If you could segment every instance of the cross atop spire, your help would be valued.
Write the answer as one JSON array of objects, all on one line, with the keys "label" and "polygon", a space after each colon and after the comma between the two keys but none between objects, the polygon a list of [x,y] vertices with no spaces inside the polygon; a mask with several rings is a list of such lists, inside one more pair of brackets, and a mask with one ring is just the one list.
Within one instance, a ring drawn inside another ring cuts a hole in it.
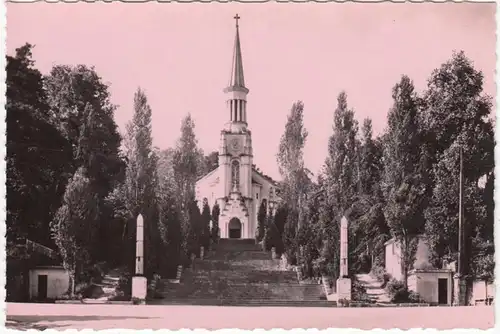
[{"label": "cross atop spire", "polygon": [[234,46],[232,66],[231,71],[231,75],[228,87],[227,86],[226,91],[231,90],[247,91],[245,84],[243,70],[242,57],[240,41],[239,32],[239,25],[238,21],[241,17],[237,14],[233,17],[236,21],[236,34]]},{"label": "cross atop spire", "polygon": [[238,28],[239,27],[238,22],[238,20],[241,18],[237,13],[234,18],[236,21],[236,27]]}]

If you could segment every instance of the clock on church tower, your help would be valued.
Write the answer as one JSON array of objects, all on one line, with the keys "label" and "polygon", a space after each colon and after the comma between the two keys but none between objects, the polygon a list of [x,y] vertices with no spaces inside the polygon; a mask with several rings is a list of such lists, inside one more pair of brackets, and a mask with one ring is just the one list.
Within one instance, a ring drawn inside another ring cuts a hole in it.
[{"label": "clock on church tower", "polygon": [[231,155],[235,156],[239,156],[242,152],[243,146],[242,142],[242,138],[238,138],[241,136],[235,136],[229,139],[229,151]]}]

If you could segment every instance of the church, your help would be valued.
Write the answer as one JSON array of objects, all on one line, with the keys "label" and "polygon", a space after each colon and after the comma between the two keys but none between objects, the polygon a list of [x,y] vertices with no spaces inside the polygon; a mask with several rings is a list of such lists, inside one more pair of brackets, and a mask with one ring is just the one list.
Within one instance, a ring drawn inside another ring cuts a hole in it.
[{"label": "church", "polygon": [[277,191],[277,182],[264,174],[253,164],[252,136],[247,121],[247,97],[249,90],[245,85],[238,21],[240,17],[236,14],[236,31],[230,80],[228,86],[223,90],[227,97],[226,108],[228,119],[220,134],[220,144],[218,152],[219,162],[218,168],[199,179],[196,184],[196,199],[201,206],[206,198],[211,209],[217,201],[220,207],[219,226],[219,238],[246,239],[254,239],[258,222],[257,217],[261,203],[266,200],[268,210],[275,211],[278,200]]}]

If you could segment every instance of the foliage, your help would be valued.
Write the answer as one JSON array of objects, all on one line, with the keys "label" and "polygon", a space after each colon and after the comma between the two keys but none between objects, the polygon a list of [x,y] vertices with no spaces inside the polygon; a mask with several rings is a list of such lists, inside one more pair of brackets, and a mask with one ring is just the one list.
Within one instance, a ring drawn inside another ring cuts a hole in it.
[{"label": "foliage", "polygon": [[200,235],[197,230],[199,221],[198,222],[199,209],[195,210],[193,204],[195,196],[195,184],[198,177],[203,174],[203,156],[197,145],[197,141],[194,130],[195,126],[194,121],[189,113],[183,120],[181,126],[181,135],[177,143],[173,156],[173,169],[175,184],[177,203],[179,209],[180,215],[182,235],[182,249],[187,257],[194,249],[198,249],[195,254],[199,253],[199,246],[195,240]]},{"label": "foliage", "polygon": [[382,282],[381,288],[385,288],[387,284],[391,279],[391,275],[385,271],[385,268],[379,265],[376,265],[372,267],[370,274],[377,279]]},{"label": "foliage", "polygon": [[79,168],[69,183],[64,194],[63,203],[55,215],[54,221],[51,226],[53,237],[63,260],[63,265],[70,275],[70,295],[73,295],[75,291],[75,281],[79,274],[79,269],[84,265],[88,263],[90,259],[89,252],[90,246],[95,237],[95,227],[97,215],[96,204],[96,198],[90,187],[90,180],[86,177],[84,168]]},{"label": "foliage", "polygon": [[112,220],[113,208],[105,206],[105,199],[112,190],[123,179],[124,163],[120,156],[121,137],[118,132],[118,127],[114,120],[114,113],[117,107],[111,102],[109,88],[93,67],[79,64],[75,66],[65,65],[56,65],[44,79],[44,90],[47,95],[47,102],[50,108],[49,113],[51,122],[68,142],[72,152],[72,161],[67,163],[72,174],[80,165],[86,168],[92,190],[96,193],[99,216],[98,233],[95,247],[92,248],[92,257],[96,260],[115,260],[111,248],[118,240],[111,239],[116,233],[108,222]]},{"label": "foliage", "polygon": [[218,242],[219,228],[218,224],[220,213],[220,208],[218,202],[216,202],[213,207],[211,217],[212,215],[212,229],[211,233],[212,239],[216,244]]},{"label": "foliage", "polygon": [[159,231],[163,246],[164,252],[159,258],[160,272],[163,277],[173,278],[176,276],[177,266],[181,260],[181,235],[180,216],[175,195],[175,181],[173,177],[173,172],[171,159],[173,154],[172,150],[160,151],[157,166],[158,181],[156,195],[159,205]]},{"label": "foliage", "polygon": [[424,230],[423,210],[425,206],[425,195],[426,191],[420,166],[421,150],[421,130],[419,122],[419,106],[413,83],[407,76],[403,76],[400,82],[394,86],[393,91],[394,104],[388,115],[388,129],[384,138],[384,159],[385,163],[383,188],[386,206],[384,212],[391,234],[401,246],[401,258],[403,270],[403,281],[406,288],[408,272],[413,264],[418,242],[418,237]]},{"label": "foliage", "polygon": [[[493,198],[494,134],[494,124],[490,118],[492,107],[492,99],[483,94],[483,74],[475,69],[472,63],[463,52],[459,52],[432,73],[425,96],[425,112],[424,117],[426,136],[426,158],[433,163],[432,173],[429,179],[431,198],[425,211],[427,239],[433,254],[433,263],[439,266],[443,260],[453,261],[457,259],[458,245],[458,232],[460,148],[463,152],[464,201],[463,205],[465,238],[468,242],[464,246],[464,257],[471,258],[473,253],[480,254],[471,243],[476,238],[476,244],[486,243],[493,240],[493,214],[494,202]],[[486,187],[479,186],[480,179],[486,179]],[[471,268],[463,268],[467,272],[476,270]]]},{"label": "foliage", "polygon": [[357,280],[356,276],[355,275],[352,279],[352,290],[351,299],[354,301],[370,302],[369,298],[367,294],[366,289],[363,284]]},{"label": "foliage", "polygon": [[210,243],[210,223],[211,219],[210,208],[208,204],[208,200],[205,198],[203,201],[203,205],[201,217],[201,238],[200,242],[203,247],[207,250],[208,250]]},{"label": "foliage", "polygon": [[359,180],[359,193],[357,198],[353,205],[350,217],[351,221],[350,234],[350,257],[351,268],[361,271],[366,271],[373,266],[376,261],[380,261],[383,257],[383,252],[384,244],[389,238],[389,231],[383,210],[385,204],[380,185],[383,173],[384,166],[382,162],[383,149],[381,140],[372,138],[372,123],[370,119],[365,119],[363,123],[361,143],[358,147],[359,167],[358,182]]},{"label": "foliage", "polygon": [[316,234],[322,239],[316,246],[319,257],[313,260],[313,267],[323,275],[328,275],[335,279],[339,276],[340,248],[340,220],[343,215],[347,215],[356,200],[359,187],[357,172],[358,159],[357,154],[357,148],[359,144],[356,139],[358,128],[357,122],[354,118],[354,111],[347,106],[347,95],[342,91],[338,97],[337,107],[334,113],[333,122],[333,134],[329,137],[328,148],[328,155],[326,159],[323,174],[318,180],[319,191],[321,195],[318,200],[317,207],[318,215],[314,217],[317,221]]},{"label": "foliage", "polygon": [[392,279],[387,283],[386,289],[391,299],[391,302],[396,303],[423,303],[424,301],[420,295],[415,292],[410,290],[406,287],[404,282]]},{"label": "foliage", "polygon": [[134,116],[132,121],[127,124],[127,131],[124,142],[124,152],[127,162],[124,181],[116,187],[107,199],[109,204],[114,208],[115,215],[123,221],[122,241],[127,251],[125,252],[126,260],[130,270],[135,266],[135,245],[136,220],[139,214],[142,214],[144,221],[144,239],[145,273],[149,275],[158,270],[158,262],[156,256],[160,242],[160,238],[158,222],[160,213],[156,191],[158,187],[158,179],[157,168],[158,156],[153,150],[151,133],[152,129],[151,118],[152,112],[144,92],[139,88],[134,97]]},{"label": "foliage", "polygon": [[296,233],[299,227],[303,223],[304,201],[304,195],[307,191],[310,184],[309,171],[304,167],[303,150],[307,139],[308,133],[304,126],[303,121],[304,106],[302,102],[298,100],[292,107],[285,126],[285,130],[281,138],[277,157],[277,161],[280,173],[283,179],[281,186],[281,196],[287,207],[287,215],[283,236],[283,244],[291,264],[295,264],[297,254],[296,239]]},{"label": "foliage", "polygon": [[259,242],[264,238],[264,235],[266,231],[267,208],[267,200],[263,199],[259,208],[259,210],[257,216],[257,223],[256,236],[256,241]]},{"label": "foliage", "polygon": [[328,191],[328,195],[332,200],[333,208],[337,213],[339,220],[355,201],[358,190],[358,178],[356,174],[357,169],[356,162],[357,157],[356,154],[358,124],[354,117],[354,111],[348,107],[347,100],[347,96],[345,92],[341,92],[338,97],[338,103],[334,115],[333,134],[330,136],[328,144],[328,156],[325,164],[326,168],[326,180]]},{"label": "foliage", "polygon": [[213,151],[204,157],[204,164],[203,162],[204,168],[204,173],[207,174],[218,168],[219,162],[219,155],[217,151]]},{"label": "foliage", "polygon": [[27,44],[17,49],[15,57],[7,56],[6,75],[6,122],[7,130],[6,139],[7,143],[6,162],[6,189],[7,193],[6,202],[6,241],[13,242],[20,237],[25,237],[50,247],[55,246],[50,236],[50,228],[49,223],[60,206],[66,185],[73,172],[71,167],[72,161],[72,150],[66,138],[62,136],[50,120],[49,107],[46,94],[43,88],[43,80],[42,75],[35,65],[32,59],[32,45]]}]

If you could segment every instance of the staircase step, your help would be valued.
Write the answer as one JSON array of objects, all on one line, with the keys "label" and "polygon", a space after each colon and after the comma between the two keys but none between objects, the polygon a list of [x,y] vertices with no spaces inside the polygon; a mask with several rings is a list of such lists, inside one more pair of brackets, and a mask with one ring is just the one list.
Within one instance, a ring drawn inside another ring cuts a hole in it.
[{"label": "staircase step", "polygon": [[224,306],[222,305],[231,306],[270,306],[291,307],[295,306],[302,307],[337,307],[336,302],[321,300],[299,300],[301,301],[272,299],[266,300],[263,299],[259,300],[229,300],[207,299],[183,299],[181,300],[160,300],[155,302],[164,305],[215,305]]},{"label": "staircase step", "polygon": [[163,280],[158,288],[158,295],[164,297],[150,302],[155,304],[198,305],[271,306],[331,306],[335,304],[327,301],[322,289],[321,285],[309,283],[298,283],[296,271],[282,270],[279,265],[281,261],[271,259],[271,254],[261,250],[262,246],[258,244],[252,239],[221,239],[206,255],[205,259],[195,259],[193,267],[185,269],[180,284],[173,284]]}]

